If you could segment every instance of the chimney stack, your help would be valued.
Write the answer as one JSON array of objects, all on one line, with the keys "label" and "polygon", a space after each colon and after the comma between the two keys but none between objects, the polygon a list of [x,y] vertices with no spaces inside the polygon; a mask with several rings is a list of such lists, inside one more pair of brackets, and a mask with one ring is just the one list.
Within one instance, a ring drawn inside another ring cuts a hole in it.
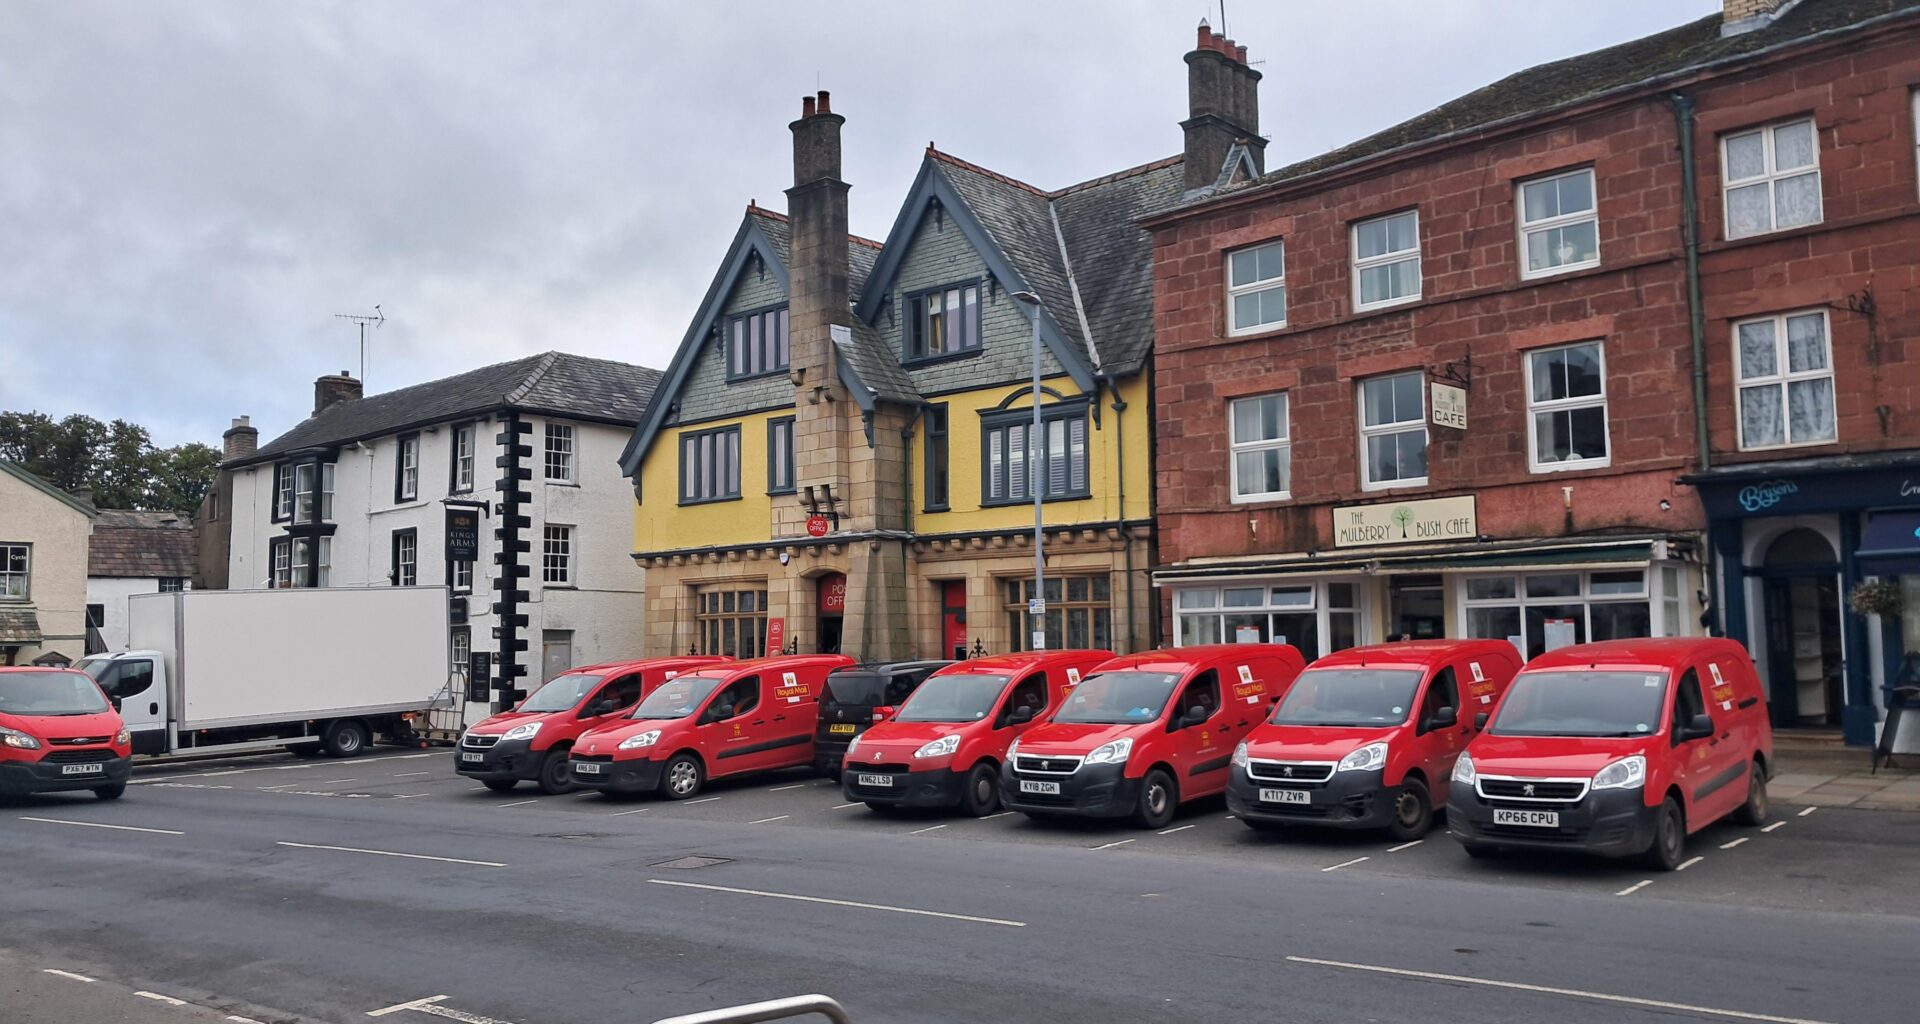
[{"label": "chimney stack", "polygon": [[1189,118],[1181,123],[1185,136],[1185,187],[1189,190],[1210,188],[1217,180],[1234,143],[1244,143],[1251,154],[1256,174],[1264,173],[1264,140],[1259,134],[1257,87],[1262,75],[1248,65],[1246,47],[1213,32],[1205,19],[1198,26],[1196,48],[1184,56],[1189,68]]},{"label": "chimney stack", "polygon": [[1729,37],[1767,27],[1800,0],[1723,0],[1723,11],[1721,37]]},{"label": "chimney stack", "polygon": [[231,428],[223,434],[223,461],[230,461],[253,454],[258,448],[259,431],[251,425],[249,416],[242,416],[232,420]]},{"label": "chimney stack", "polygon": [[339,374],[319,377],[316,381],[314,391],[315,396],[313,415],[318,415],[327,408],[341,401],[360,399],[363,395],[363,384],[346,370],[342,370]]},{"label": "chimney stack", "polygon": [[831,111],[829,93],[823,90],[802,100],[802,117],[790,124],[793,140],[794,184],[787,192],[791,231],[789,278],[790,379],[795,387],[795,471],[800,494],[815,493],[820,512],[845,510],[827,505],[824,495],[847,495],[848,401],[838,377],[833,334],[851,329],[847,184],[842,180],[841,129],[845,119]]}]

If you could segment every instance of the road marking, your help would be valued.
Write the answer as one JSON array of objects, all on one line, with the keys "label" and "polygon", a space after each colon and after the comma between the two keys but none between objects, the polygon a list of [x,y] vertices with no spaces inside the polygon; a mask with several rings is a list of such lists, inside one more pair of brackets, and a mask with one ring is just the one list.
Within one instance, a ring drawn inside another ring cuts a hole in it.
[{"label": "road marking", "polygon": [[351,760],[314,763],[307,762],[279,765],[270,765],[215,771],[200,770],[181,774],[130,779],[130,784],[146,784],[180,779],[214,777],[269,771],[308,770],[324,767],[338,767],[382,761],[414,759],[445,756],[437,751],[405,755],[385,755]]},{"label": "road marking", "polygon": [[1462,984],[1467,984],[1678,1011],[1745,1020],[1769,1022],[1773,1024],[1831,1024],[1827,1022],[1717,1008],[1613,994],[1489,979],[1294,956],[1286,956],[1290,962]]},{"label": "road marking", "polygon": [[771,788],[767,792],[781,792],[800,788],[804,788],[810,783],[801,783],[790,785]]},{"label": "road marking", "polygon": [[837,805],[830,809],[844,809],[861,806],[860,802],[854,802]]},{"label": "road marking", "polygon": [[912,831],[907,834],[914,835],[921,834],[944,828],[947,826],[943,824]]},{"label": "road marking", "polygon": [[266,791],[270,792],[285,789],[289,789],[300,785],[300,783],[288,783],[284,784],[279,784],[272,786],[261,786],[256,788],[261,791]]},{"label": "road marking", "polygon": [[395,778],[417,777],[433,774],[430,772],[409,772],[407,773],[397,773],[392,776]]},{"label": "road marking", "polygon": [[278,841],[275,845],[292,848],[356,853],[390,857],[499,868],[506,868],[507,864],[502,863],[367,849]]},{"label": "road marking", "polygon": [[1765,826],[1760,830],[1764,833],[1770,833],[1784,826],[1785,821],[1778,821]]},{"label": "road marking", "polygon": [[609,816],[623,816],[644,813],[652,808],[645,807],[634,809],[614,812]]},{"label": "road marking", "polygon": [[1091,848],[1096,851],[1109,849],[1125,845],[1136,841],[1130,838]]},{"label": "road marking", "polygon": [[1616,896],[1627,896],[1632,894],[1643,888],[1652,884],[1652,879],[1645,879],[1615,893]]},{"label": "road marking", "polygon": [[684,805],[688,806],[710,802],[719,801],[722,797],[717,796],[703,798],[685,801]]},{"label": "road marking", "polygon": [[1704,860],[1704,856],[1695,856],[1680,864],[1674,869],[1676,872],[1685,870],[1699,863]]},{"label": "road marking", "polygon": [[1229,820],[1233,819],[1237,816],[1231,813],[1224,816],[1225,819]]},{"label": "road marking", "polygon": [[336,785],[357,782],[358,778],[347,778],[349,779],[332,780],[319,783],[316,785]]},{"label": "road marking", "polygon": [[1160,831],[1156,834],[1163,836],[1183,831],[1197,827],[1196,825],[1191,824],[1187,825],[1175,827]]},{"label": "road marking", "polygon": [[262,1022],[249,1018],[236,1015],[229,1015],[225,1020],[239,1024],[262,1024]]},{"label": "road marking", "polygon": [[1370,859],[1370,856],[1362,856],[1345,862],[1320,869],[1323,873],[1337,870],[1364,862]]},{"label": "road marking", "polygon": [[405,794],[403,795],[392,795],[391,799],[406,799],[417,798],[429,795],[431,794]]},{"label": "road marking", "polygon": [[1422,844],[1425,840],[1415,840],[1392,847],[1387,850],[1388,853],[1399,852]]},{"label": "road marking", "polygon": [[984,816],[978,820],[989,820],[1010,815],[1017,812],[1011,811],[1003,811],[993,814]]},{"label": "road marking", "polygon": [[430,1004],[416,1008],[416,1011],[461,1022],[465,1024],[512,1024],[510,1022],[471,1013],[443,1006]]},{"label": "road marking", "polygon": [[447,995],[442,994],[398,1004],[366,1013],[369,1017],[380,1017],[407,1010],[416,1010],[428,1005],[447,999]]},{"label": "road marking", "polygon": [[43,973],[45,973],[85,983],[94,983],[96,979],[83,975],[56,969],[43,969]]},{"label": "road marking", "polygon": [[148,991],[137,991],[133,994],[139,997],[161,1002],[175,1007],[188,1005],[185,1001],[172,997]]},{"label": "road marking", "polygon": [[498,805],[496,809],[504,809],[514,807],[523,806],[539,802],[539,799],[530,799],[506,804],[502,805]]},{"label": "road marking", "polygon": [[139,827],[27,816],[21,816],[20,820],[44,823],[59,824],[100,829],[180,836],[186,834],[180,831]]},{"label": "road marking", "polygon": [[1800,811],[1797,816],[1800,817],[1805,817],[1814,813],[1819,808],[1816,806],[1808,806]]},{"label": "road marking", "polygon": [[758,824],[769,823],[781,820],[785,820],[791,816],[788,815],[781,815],[772,817],[760,819],[749,822],[749,824]]},{"label": "road marking", "polygon": [[942,912],[913,908],[748,889],[660,879],[648,879],[648,883],[676,887],[737,894],[896,913],[1010,927],[1026,927],[1025,922]]},{"label": "road marking", "polygon": [[1749,837],[1741,837],[1719,846],[1723,850],[1731,850],[1749,841]]}]

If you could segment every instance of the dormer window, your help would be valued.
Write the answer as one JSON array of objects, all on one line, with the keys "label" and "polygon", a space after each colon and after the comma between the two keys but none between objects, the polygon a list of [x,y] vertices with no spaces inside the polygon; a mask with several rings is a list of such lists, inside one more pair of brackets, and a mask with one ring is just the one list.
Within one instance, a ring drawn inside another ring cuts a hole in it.
[{"label": "dormer window", "polygon": [[981,315],[978,282],[969,282],[949,285],[909,295],[907,299],[908,319],[906,327],[905,356],[908,361],[934,359],[980,350],[982,344]]},{"label": "dormer window", "polygon": [[789,364],[788,309],[783,306],[757,311],[729,319],[725,329],[728,375],[729,380],[750,378],[785,370]]}]

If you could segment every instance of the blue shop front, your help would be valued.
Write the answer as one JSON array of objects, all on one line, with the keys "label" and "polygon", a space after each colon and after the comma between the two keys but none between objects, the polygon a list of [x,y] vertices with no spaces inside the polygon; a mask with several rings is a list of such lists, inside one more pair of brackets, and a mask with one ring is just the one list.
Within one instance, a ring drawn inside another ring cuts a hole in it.
[{"label": "blue shop front", "polygon": [[[1697,489],[1708,515],[1718,625],[1726,635],[1746,643],[1766,684],[1775,729],[1840,730],[1849,746],[1875,744],[1891,683],[1920,670],[1920,450],[1727,465],[1682,478]],[[1910,714],[1898,749],[1915,750]],[[1855,595],[1880,611],[1869,613],[1856,609]],[[1892,584],[1888,587],[1860,589],[1868,581]]]}]

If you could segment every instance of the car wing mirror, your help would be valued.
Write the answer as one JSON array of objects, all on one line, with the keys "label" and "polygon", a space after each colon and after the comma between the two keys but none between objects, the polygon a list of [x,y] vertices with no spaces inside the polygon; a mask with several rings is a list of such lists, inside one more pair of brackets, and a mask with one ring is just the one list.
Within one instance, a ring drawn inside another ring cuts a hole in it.
[{"label": "car wing mirror", "polygon": [[1489,720],[1489,714],[1486,712],[1478,712],[1473,719],[1473,728],[1477,731],[1484,730]]},{"label": "car wing mirror", "polygon": [[617,704],[611,700],[603,700],[590,705],[586,712],[589,717],[597,717],[612,713],[617,708]]}]

